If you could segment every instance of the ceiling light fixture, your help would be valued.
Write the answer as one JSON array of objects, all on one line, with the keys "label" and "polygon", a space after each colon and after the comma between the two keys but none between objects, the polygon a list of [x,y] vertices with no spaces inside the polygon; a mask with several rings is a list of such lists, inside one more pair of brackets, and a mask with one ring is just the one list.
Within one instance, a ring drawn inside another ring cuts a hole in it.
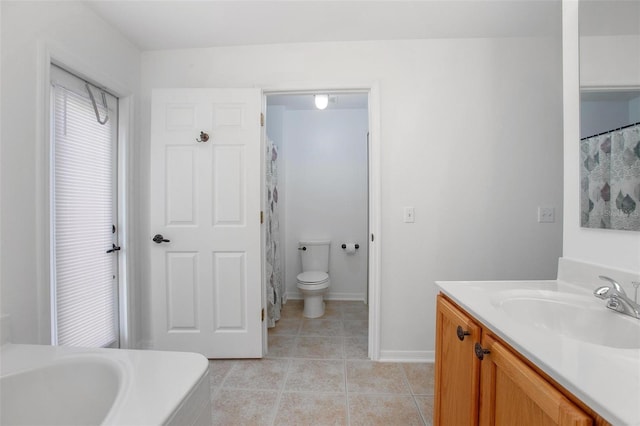
[{"label": "ceiling light fixture", "polygon": [[314,94],[314,99],[316,108],[323,110],[327,108],[329,100],[329,96],[326,94],[316,94],[315,96]]}]

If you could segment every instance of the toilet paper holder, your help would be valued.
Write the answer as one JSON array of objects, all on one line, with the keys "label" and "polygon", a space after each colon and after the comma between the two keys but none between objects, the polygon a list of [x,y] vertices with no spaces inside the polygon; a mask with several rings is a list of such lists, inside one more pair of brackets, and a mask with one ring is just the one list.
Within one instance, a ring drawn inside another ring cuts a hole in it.
[{"label": "toilet paper holder", "polygon": [[[347,247],[345,243],[344,242],[341,246],[342,249],[346,249],[346,247]],[[356,243],[355,245],[355,249],[359,249],[359,244]]]}]

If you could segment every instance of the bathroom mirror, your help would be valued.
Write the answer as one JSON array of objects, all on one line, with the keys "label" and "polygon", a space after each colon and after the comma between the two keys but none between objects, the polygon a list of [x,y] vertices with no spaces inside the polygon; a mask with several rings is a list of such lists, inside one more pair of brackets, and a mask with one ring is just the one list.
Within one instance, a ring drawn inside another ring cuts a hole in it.
[{"label": "bathroom mirror", "polygon": [[640,231],[640,1],[616,0],[587,0],[579,2],[580,60],[580,219],[582,227],[636,231]]}]

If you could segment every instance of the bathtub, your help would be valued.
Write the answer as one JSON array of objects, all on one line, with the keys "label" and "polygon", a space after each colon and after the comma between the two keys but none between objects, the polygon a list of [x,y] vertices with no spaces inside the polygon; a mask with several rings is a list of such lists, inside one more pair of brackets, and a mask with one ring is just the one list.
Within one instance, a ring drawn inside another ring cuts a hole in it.
[{"label": "bathtub", "polygon": [[192,353],[107,349],[96,349],[16,344],[6,343],[0,349],[0,424],[4,426],[17,425],[206,425],[211,423],[210,389],[207,359],[201,355]]}]

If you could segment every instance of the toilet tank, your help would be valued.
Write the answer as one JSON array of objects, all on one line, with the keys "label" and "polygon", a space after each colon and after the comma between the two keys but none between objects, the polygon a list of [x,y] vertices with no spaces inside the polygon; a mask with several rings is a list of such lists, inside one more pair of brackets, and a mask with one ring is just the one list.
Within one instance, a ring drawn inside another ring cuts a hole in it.
[{"label": "toilet tank", "polygon": [[302,263],[302,272],[313,271],[318,271],[329,272],[329,253],[330,241],[326,240],[313,240],[309,241],[299,241],[299,248],[306,247],[306,250],[300,250]]}]

